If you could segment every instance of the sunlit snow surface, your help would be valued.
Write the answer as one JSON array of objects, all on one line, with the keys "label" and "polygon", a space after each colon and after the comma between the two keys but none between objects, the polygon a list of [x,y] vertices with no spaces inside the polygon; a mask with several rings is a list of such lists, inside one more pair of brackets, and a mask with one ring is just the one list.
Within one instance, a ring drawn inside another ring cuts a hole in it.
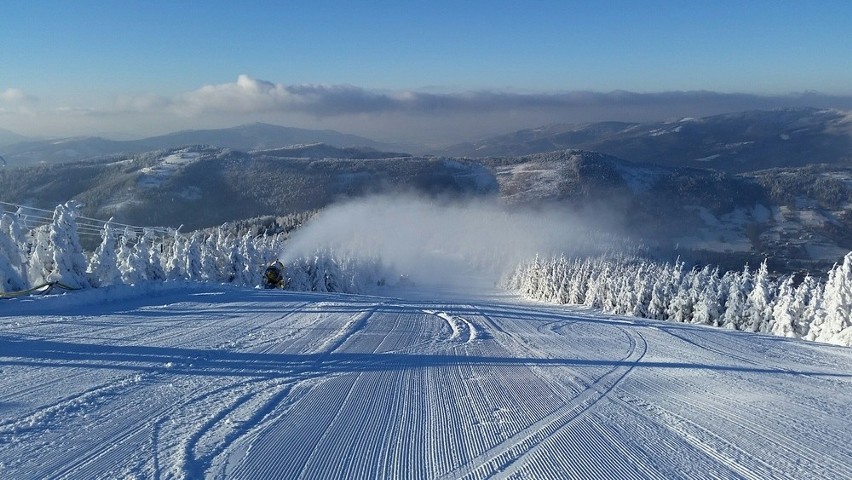
[{"label": "sunlit snow surface", "polygon": [[167,286],[94,290],[57,297],[0,302],[0,478],[254,478],[598,478],[852,478],[852,349],[673,323],[606,317],[586,311],[529,303],[501,294],[384,289],[382,296],[320,295],[209,286]]}]

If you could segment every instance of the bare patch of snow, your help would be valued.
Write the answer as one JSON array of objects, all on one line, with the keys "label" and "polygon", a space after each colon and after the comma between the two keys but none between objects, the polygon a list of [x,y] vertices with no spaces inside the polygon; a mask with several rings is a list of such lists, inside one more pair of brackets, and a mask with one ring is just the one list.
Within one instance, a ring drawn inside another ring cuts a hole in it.
[{"label": "bare patch of snow", "polygon": [[142,174],[138,182],[139,187],[144,188],[154,188],[158,187],[171,178],[182,168],[199,160],[202,153],[182,150],[162,158],[156,165],[140,169]]},{"label": "bare patch of snow", "polygon": [[689,209],[694,209],[698,214],[701,219],[706,225],[716,227],[720,227],[723,225],[718,221],[720,220],[707,209],[703,207],[694,206],[692,207],[686,207]]}]

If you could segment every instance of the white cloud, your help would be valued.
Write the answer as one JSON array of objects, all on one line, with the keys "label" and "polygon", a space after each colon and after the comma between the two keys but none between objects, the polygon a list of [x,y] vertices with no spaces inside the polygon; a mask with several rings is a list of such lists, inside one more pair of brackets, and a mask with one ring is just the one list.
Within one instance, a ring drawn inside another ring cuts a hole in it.
[{"label": "white cloud", "polygon": [[704,91],[681,91],[653,93],[572,91],[548,93],[521,93],[490,91],[476,91],[453,93],[431,93],[411,91],[382,92],[349,85],[332,85],[310,84],[289,85],[256,79],[246,75],[240,75],[235,82],[205,86],[170,98],[153,95],[120,98],[115,106],[118,112],[168,112],[191,116],[206,113],[245,114],[287,113],[312,115],[318,117],[388,113],[419,115],[428,114],[477,114],[484,113],[546,111],[557,113],[605,111],[617,119],[622,111],[664,112],[675,110],[701,115],[705,111],[730,111],[798,106],[822,106],[828,104],[841,108],[852,108],[852,100],[848,97],[834,97],[811,93],[772,96]]},{"label": "white cloud", "polygon": [[27,94],[22,90],[17,88],[8,88],[0,93],[0,102],[10,105],[22,105],[36,102],[36,98]]},{"label": "white cloud", "polygon": [[190,114],[203,112],[248,113],[290,112],[326,115],[369,112],[386,109],[392,106],[387,96],[349,85],[287,85],[255,79],[245,75],[240,75],[235,83],[204,86],[197,90],[183,94],[174,100],[172,105],[177,111]]},{"label": "white cloud", "polygon": [[239,75],[234,82],[211,84],[175,95],[149,94],[120,96],[107,106],[71,103],[65,98],[64,108],[48,105],[15,87],[0,91],[0,114],[5,124],[17,128],[27,125],[39,134],[57,131],[79,134],[89,131],[121,129],[146,134],[163,133],[169,129],[214,128],[255,121],[300,126],[306,128],[332,128],[382,140],[447,144],[552,123],[580,123],[611,120],[632,121],[655,121],[689,116],[696,117],[740,111],[792,107],[813,107],[852,110],[852,97],[824,95],[812,92],[772,96],[704,91],[680,91],[655,93],[568,91],[537,93],[510,91],[464,91],[460,92],[411,90],[383,91],[348,85],[301,84],[291,85]]}]

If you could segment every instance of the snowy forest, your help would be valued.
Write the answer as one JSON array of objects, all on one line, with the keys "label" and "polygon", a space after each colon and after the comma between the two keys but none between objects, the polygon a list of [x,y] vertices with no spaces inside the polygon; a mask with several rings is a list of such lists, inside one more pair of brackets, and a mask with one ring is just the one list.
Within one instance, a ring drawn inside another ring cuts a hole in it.
[{"label": "snowy forest", "polygon": [[606,255],[595,258],[538,258],[520,265],[503,280],[504,286],[530,298],[561,304],[583,305],[611,314],[670,321],[692,323],[842,345],[852,346],[852,320],[849,315],[852,304],[852,251],[830,271],[823,282],[809,275],[799,279],[794,275],[775,277],[769,273],[765,260],[754,273],[747,266],[741,271],[720,272],[718,268],[709,267],[686,269],[684,262],[660,263],[617,255]]},{"label": "snowy forest", "polygon": [[[684,262],[658,263],[637,256],[615,255],[575,258],[564,256],[523,262],[504,277],[500,286],[534,299],[561,304],[583,305],[610,314],[705,325],[852,346],[852,251],[823,278],[770,275],[765,261],[756,271],[749,270],[721,272],[714,267],[687,269]],[[6,297],[42,292],[56,287],[69,290],[154,281],[195,281],[227,283],[255,287],[261,285],[264,268],[281,257],[289,232],[308,217],[296,216],[283,220],[289,227],[258,230],[238,223],[182,234],[175,230],[136,229],[107,222],[102,224],[99,245],[88,254],[81,245],[80,231],[92,230],[92,225],[78,226],[79,209],[71,202],[56,207],[51,220],[31,229],[20,213],[3,213],[0,222],[0,295]],[[293,260],[283,267],[289,290],[358,293],[368,284],[382,283],[387,271],[379,259],[347,259],[322,251]]]},{"label": "snowy forest", "polygon": [[[265,267],[279,258],[289,234],[288,221],[293,228],[311,214],[291,216],[275,223],[274,228],[261,233],[238,222],[184,234],[174,230],[132,228],[107,222],[102,225],[99,245],[88,254],[81,244],[80,233],[92,229],[92,225],[78,226],[79,209],[71,202],[56,207],[51,220],[34,228],[27,228],[25,215],[4,212],[0,218],[0,295],[8,297],[31,293],[41,293],[54,288],[70,290],[154,281],[196,281],[226,283],[249,286],[260,286]],[[289,290],[329,292],[338,291],[356,292],[361,290],[360,278],[344,272],[370,272],[369,268],[340,265],[329,255],[320,252],[316,255],[297,259],[284,266]]]}]

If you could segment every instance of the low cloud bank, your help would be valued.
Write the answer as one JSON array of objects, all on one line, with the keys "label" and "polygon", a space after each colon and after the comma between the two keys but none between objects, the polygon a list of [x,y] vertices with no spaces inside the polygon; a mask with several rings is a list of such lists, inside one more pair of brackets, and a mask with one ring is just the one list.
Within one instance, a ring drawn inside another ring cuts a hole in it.
[{"label": "low cloud bank", "polygon": [[741,110],[804,106],[844,108],[852,108],[852,97],[824,95],[814,92],[797,93],[786,95],[761,95],[704,91],[678,91],[647,93],[624,91],[601,92],[583,91],[565,91],[545,93],[524,93],[493,91],[474,91],[447,93],[434,93],[408,90],[388,92],[368,89],[351,85],[301,84],[290,85],[252,78],[247,75],[240,75],[235,82],[209,85],[172,97],[145,95],[120,98],[116,106],[120,112],[146,112],[168,110],[187,115],[206,113],[253,114],[274,113],[305,114],[320,117],[371,114],[453,114],[540,110],[568,111],[649,109],[662,114],[671,109],[686,110],[697,116],[708,110],[737,111]]},{"label": "low cloud bank", "polygon": [[490,90],[435,92],[416,90],[381,90],[346,84],[288,84],[259,79],[243,74],[232,82],[205,85],[172,95],[164,95],[151,92],[118,96],[109,106],[83,105],[47,106],[26,92],[15,88],[0,90],[0,118],[6,127],[32,134],[90,135],[95,131],[121,129],[139,135],[150,135],[188,128],[215,128],[256,121],[314,128],[332,128],[389,142],[427,143],[432,146],[445,145],[552,123],[581,123],[612,120],[638,122],[672,120],[683,117],[697,117],[751,110],[806,107],[852,110],[852,96],[807,92],[767,95],[705,91],[632,92],[620,90],[607,92],[578,91],[525,92]]},{"label": "low cloud bank", "polygon": [[522,260],[539,255],[553,255],[566,252],[577,255],[600,253],[614,249],[622,241],[619,237],[602,233],[588,221],[562,210],[508,210],[495,201],[476,200],[461,203],[422,199],[411,196],[387,195],[367,198],[329,207],[296,233],[288,242],[281,259],[285,264],[299,258],[314,255],[319,251],[327,252],[346,261],[379,260],[390,275],[404,275],[417,284],[446,285],[468,285],[475,282],[494,282],[507,270]]}]

